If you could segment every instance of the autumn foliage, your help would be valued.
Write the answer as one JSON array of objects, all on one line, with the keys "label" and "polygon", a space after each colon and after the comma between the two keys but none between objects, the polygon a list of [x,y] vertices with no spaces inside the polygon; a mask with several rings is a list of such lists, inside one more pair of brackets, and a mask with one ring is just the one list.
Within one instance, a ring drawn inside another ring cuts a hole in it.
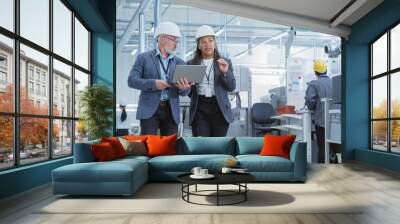
[{"label": "autumn foliage", "polygon": [[[48,118],[43,118],[21,117],[20,120],[20,148],[23,149],[28,145],[47,144],[49,126],[48,128]],[[22,114],[48,115],[48,108],[47,103],[36,105],[30,100],[25,88],[21,87],[20,90],[20,110]],[[13,148],[13,116],[0,116],[0,148]],[[14,103],[13,90],[13,85],[8,85],[5,93],[0,93],[0,111],[5,112],[13,112]],[[53,125],[53,138],[58,138],[59,132],[59,128],[57,125]],[[55,110],[57,115],[59,110]]]},{"label": "autumn foliage", "polygon": [[[373,129],[374,138],[386,139],[387,133],[387,123],[388,122],[384,121],[376,122],[374,122]],[[373,108],[373,117],[374,119],[381,118],[386,118],[388,117],[387,106],[387,100],[383,101],[377,106]],[[398,121],[394,121],[393,120],[391,130],[392,128],[391,134],[392,132],[392,142],[397,141],[400,137],[400,122]],[[396,118],[400,117],[400,101],[396,99],[392,100],[391,109],[391,117],[396,117]]]}]

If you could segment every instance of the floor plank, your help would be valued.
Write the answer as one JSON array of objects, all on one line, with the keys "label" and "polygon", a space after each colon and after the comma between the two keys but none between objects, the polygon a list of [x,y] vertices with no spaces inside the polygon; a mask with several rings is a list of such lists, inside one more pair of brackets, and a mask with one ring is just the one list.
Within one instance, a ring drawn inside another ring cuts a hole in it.
[{"label": "floor plank", "polygon": [[357,214],[38,214],[33,212],[38,208],[57,199],[51,193],[50,185],[46,185],[4,200],[0,201],[0,223],[31,224],[62,224],[72,223],[91,224],[95,223],[114,224],[193,224],[219,224],[223,223],[236,224],[259,224],[266,223],[271,224],[290,223],[319,224],[317,223],[364,224],[376,223],[383,224],[400,223],[400,174],[358,163],[347,163],[345,164],[317,165],[311,166],[308,175],[308,182],[320,185],[350,203],[359,203],[365,205],[361,213]]}]

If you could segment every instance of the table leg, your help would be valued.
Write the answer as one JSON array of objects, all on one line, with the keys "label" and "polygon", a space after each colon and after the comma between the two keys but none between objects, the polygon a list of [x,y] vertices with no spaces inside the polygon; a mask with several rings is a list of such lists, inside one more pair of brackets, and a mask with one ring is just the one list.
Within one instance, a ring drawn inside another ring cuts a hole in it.
[{"label": "table leg", "polygon": [[219,206],[219,184],[217,184],[217,206]]},{"label": "table leg", "polygon": [[182,199],[184,199],[184,185],[182,182],[181,189]]},{"label": "table leg", "polygon": [[247,183],[245,183],[245,201],[247,201],[247,194],[248,190],[247,187]]},{"label": "table leg", "polygon": [[190,184],[186,185],[188,186],[187,191],[188,191],[187,196],[187,201],[190,202],[189,198],[190,192]]}]

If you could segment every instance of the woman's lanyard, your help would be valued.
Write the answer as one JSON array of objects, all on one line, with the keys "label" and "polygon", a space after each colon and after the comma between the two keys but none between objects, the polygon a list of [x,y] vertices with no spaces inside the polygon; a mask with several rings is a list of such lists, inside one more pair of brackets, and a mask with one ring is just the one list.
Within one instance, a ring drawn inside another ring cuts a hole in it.
[{"label": "woman's lanyard", "polygon": [[[213,61],[212,63],[209,70],[207,74],[206,73],[207,84],[210,84],[210,75],[214,65]],[[201,64],[204,65],[203,61],[201,61]]]}]

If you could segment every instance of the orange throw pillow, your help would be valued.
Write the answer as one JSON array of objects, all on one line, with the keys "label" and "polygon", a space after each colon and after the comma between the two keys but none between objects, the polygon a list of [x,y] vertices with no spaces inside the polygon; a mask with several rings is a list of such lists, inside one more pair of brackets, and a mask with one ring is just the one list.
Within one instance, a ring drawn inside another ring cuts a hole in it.
[{"label": "orange throw pillow", "polygon": [[120,142],[118,138],[116,137],[103,137],[101,140],[101,142],[106,142],[110,143],[110,144],[114,150],[117,157],[118,158],[125,157],[126,155],[126,151],[123,146]]},{"label": "orange throw pillow", "polygon": [[152,157],[164,155],[175,155],[176,153],[176,145],[177,135],[166,136],[150,135],[149,134],[146,141],[148,149],[148,156]]},{"label": "orange throw pillow", "polygon": [[260,155],[265,156],[278,156],[283,157],[287,159],[290,159],[290,150],[292,145],[295,140],[296,136],[294,135],[281,136],[265,135],[264,138],[264,144],[262,149],[260,153]]},{"label": "orange throw pillow", "polygon": [[103,142],[103,143],[96,144],[92,144],[91,147],[91,149],[96,159],[96,160],[101,162],[104,161],[109,161],[117,158],[117,157],[113,148],[111,144],[107,142]]},{"label": "orange throw pillow", "polygon": [[137,141],[139,140],[145,142],[148,136],[148,135],[137,136],[135,135],[126,135],[128,136],[123,136],[124,139],[131,141]]}]

